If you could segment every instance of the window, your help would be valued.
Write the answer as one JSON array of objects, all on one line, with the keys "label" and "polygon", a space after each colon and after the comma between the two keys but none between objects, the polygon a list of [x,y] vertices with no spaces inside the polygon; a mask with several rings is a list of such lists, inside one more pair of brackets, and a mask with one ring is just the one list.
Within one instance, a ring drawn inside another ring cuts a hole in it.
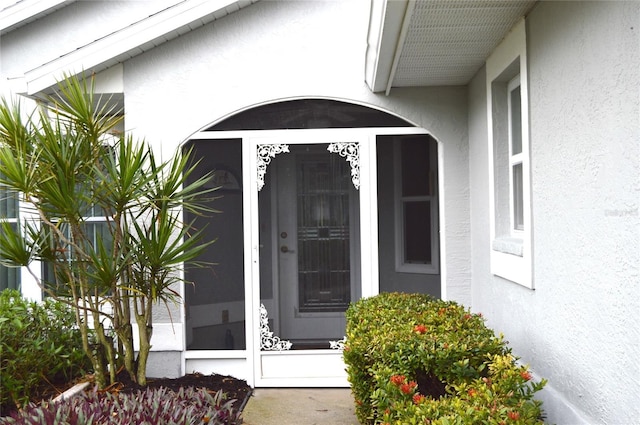
[{"label": "window", "polygon": [[531,221],[529,146],[528,94],[526,55],[525,20],[517,24],[487,60],[487,95],[490,191],[491,270],[493,274],[533,289],[531,254],[532,229]]},{"label": "window", "polygon": [[433,274],[439,274],[438,218],[437,185],[437,143],[428,135],[398,137],[394,145],[395,171],[396,251],[396,269],[399,272]]},{"label": "window", "polygon": [[[88,217],[84,217],[83,232],[87,238],[86,249],[94,249],[100,245],[97,244],[102,243],[107,252],[111,251],[111,246],[113,239],[106,217],[102,216],[96,217],[92,216]],[[43,260],[42,264],[42,278],[47,288],[53,291],[58,295],[67,295],[64,291],[67,286],[59,285],[56,277],[55,270],[52,263]],[[65,261],[69,262],[73,261],[74,255],[73,248],[65,253]],[[59,226],[69,239],[70,238],[68,225]],[[94,206],[91,211],[100,209]]]},{"label": "window", "polygon": [[[18,231],[18,218],[19,204],[17,192],[6,189],[6,187],[0,186],[0,220],[8,222],[14,231]],[[0,264],[0,291],[6,289],[20,289],[20,268],[16,267],[7,267]]]},{"label": "window", "polygon": [[[76,240],[75,243],[83,245],[83,249],[87,252],[98,248],[101,243],[107,253],[112,250],[113,237],[111,227],[108,221],[107,211],[97,204],[89,203],[94,199],[94,195],[90,187],[85,184],[78,183],[76,186],[78,193],[83,193],[84,195],[81,206],[82,221],[80,232],[86,237],[86,241],[82,242]],[[53,263],[48,261],[42,261],[41,266],[41,274],[44,285],[49,289],[53,291],[60,296],[65,295],[66,285],[59,285],[58,277]],[[71,247],[65,245],[61,246],[53,246],[58,251],[63,251],[63,254],[59,256],[58,262],[63,261],[70,265],[78,256],[76,251]],[[72,240],[71,230],[68,223],[59,223],[58,226],[68,239]],[[46,232],[51,232],[45,224],[40,227]],[[48,233],[52,244],[59,243]],[[115,154],[110,146],[105,146],[110,154]]]},{"label": "window", "polygon": [[508,106],[509,134],[509,152],[511,197],[510,202],[510,220],[513,233],[524,230],[524,215],[523,170],[522,131],[521,97],[520,74],[518,75],[508,83]]}]

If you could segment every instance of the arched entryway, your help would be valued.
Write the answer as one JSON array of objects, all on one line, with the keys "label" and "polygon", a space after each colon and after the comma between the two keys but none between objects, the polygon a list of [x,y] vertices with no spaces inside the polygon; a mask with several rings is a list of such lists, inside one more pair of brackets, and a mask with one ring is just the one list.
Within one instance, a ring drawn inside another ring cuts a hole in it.
[{"label": "arched entryway", "polygon": [[193,135],[184,147],[194,150],[199,172],[214,172],[213,185],[220,188],[211,206],[222,211],[209,217],[185,217],[199,228],[207,226],[206,236],[217,240],[201,258],[206,267],[185,266],[186,279],[196,284],[185,288],[186,370],[213,371],[237,375],[257,386],[347,386],[340,350],[345,325],[344,312],[351,301],[383,291],[415,291],[440,296],[437,143],[426,131],[394,115],[371,107],[328,99],[298,99],[263,105],[243,111]]}]

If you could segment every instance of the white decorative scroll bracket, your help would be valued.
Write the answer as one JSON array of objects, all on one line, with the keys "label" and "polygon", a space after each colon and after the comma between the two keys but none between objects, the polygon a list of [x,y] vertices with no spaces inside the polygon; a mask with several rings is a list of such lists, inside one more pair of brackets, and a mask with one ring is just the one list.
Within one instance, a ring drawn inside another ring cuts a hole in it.
[{"label": "white decorative scroll bracket", "polygon": [[330,143],[327,150],[332,153],[337,153],[348,161],[351,167],[351,175],[353,184],[356,189],[359,189],[360,184],[359,161],[359,144],[355,142],[342,142],[338,143]]},{"label": "white decorative scroll bracket", "polygon": [[277,154],[285,152],[288,153],[289,151],[289,146],[285,144],[267,144],[263,145],[257,145],[257,166],[258,192],[262,189],[265,183],[264,183],[267,167],[271,161]]},{"label": "white decorative scroll bracket", "polygon": [[332,349],[334,349],[338,350],[343,351],[345,346],[346,340],[346,335],[343,339],[336,341],[329,341],[331,350]]},{"label": "white decorative scroll bracket", "polygon": [[260,304],[260,349],[266,351],[278,351],[289,350],[293,344],[290,341],[282,340],[278,337],[273,335],[274,334],[270,330],[268,322],[268,314],[264,304]]}]

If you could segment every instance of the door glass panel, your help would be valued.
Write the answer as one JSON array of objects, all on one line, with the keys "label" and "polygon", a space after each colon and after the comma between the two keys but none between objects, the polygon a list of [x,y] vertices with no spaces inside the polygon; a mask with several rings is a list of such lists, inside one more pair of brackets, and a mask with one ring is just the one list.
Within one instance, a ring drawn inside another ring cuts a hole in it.
[{"label": "door glass panel", "polygon": [[357,192],[352,184],[349,164],[343,157],[327,150],[328,144],[289,146],[289,152],[276,155],[267,169],[264,188],[259,192],[260,255],[261,301],[268,312],[268,329],[278,338],[293,342],[292,349],[308,349],[329,348],[329,341],[343,339],[345,329],[344,312],[351,301],[357,298],[359,291],[356,239],[358,202]]},{"label": "door glass panel", "polygon": [[318,157],[305,157],[299,161],[297,188],[298,216],[298,277],[300,288],[299,310],[303,312],[318,311],[345,311],[350,299],[350,274],[349,189],[350,183],[346,162],[335,155],[326,154]]}]

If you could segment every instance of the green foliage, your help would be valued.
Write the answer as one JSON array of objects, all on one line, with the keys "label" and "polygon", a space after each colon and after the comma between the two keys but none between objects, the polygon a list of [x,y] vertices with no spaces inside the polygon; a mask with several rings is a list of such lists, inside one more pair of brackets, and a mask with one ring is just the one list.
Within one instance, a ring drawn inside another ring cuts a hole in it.
[{"label": "green foliage", "polygon": [[177,394],[165,388],[149,389],[132,394],[118,394],[93,392],[81,394],[75,397],[55,403],[43,402],[39,405],[32,404],[22,411],[15,413],[10,417],[0,419],[0,424],[50,425],[59,424],[89,425],[96,424],[120,425],[141,424],[185,425],[194,424],[225,425],[241,424],[240,414],[235,407],[236,400],[226,400],[226,396],[221,390],[212,396],[205,389],[181,388]]},{"label": "green foliage", "polygon": [[416,423],[456,424],[483,423],[512,423],[529,424],[538,423],[540,415],[540,403],[533,400],[533,394],[544,386],[544,381],[536,384],[529,382],[531,376],[524,366],[518,366],[503,340],[486,327],[482,316],[472,313],[455,303],[432,299],[428,295],[385,293],[353,303],[347,311],[347,342],[343,353],[356,405],[356,413],[361,423],[411,424]]},{"label": "green foliage", "polygon": [[25,405],[31,396],[48,383],[63,378],[70,381],[75,377],[82,376],[90,367],[90,363],[82,349],[81,335],[75,325],[75,318],[72,310],[67,305],[48,299],[41,303],[30,302],[21,297],[20,292],[13,290],[0,291],[0,361],[2,366],[0,370],[0,404],[6,409],[11,409]]},{"label": "green foliage", "polygon": [[[0,264],[30,268],[34,261],[44,262],[53,272],[39,283],[46,295],[64,300],[75,308],[77,326],[83,336],[83,348],[91,359],[97,383],[102,387],[115,380],[115,372],[124,366],[134,381],[144,386],[153,325],[153,310],[156,304],[177,301],[180,297],[175,285],[183,280],[181,270],[183,262],[193,262],[209,243],[201,240],[202,229],[194,229],[182,220],[183,210],[202,215],[213,211],[206,205],[212,190],[204,187],[209,177],[190,179],[197,164],[190,157],[190,152],[177,151],[169,161],[158,161],[152,145],[117,132],[117,126],[123,118],[121,111],[114,110],[109,99],[94,95],[90,81],[69,77],[59,84],[57,93],[32,116],[22,120],[20,107],[0,101],[0,187],[20,194],[22,202],[38,219],[37,223],[24,219],[19,224],[21,232],[14,231],[0,219]],[[138,351],[134,350],[132,322],[138,325]],[[88,337],[90,328],[94,331],[98,345],[91,344]]]}]

